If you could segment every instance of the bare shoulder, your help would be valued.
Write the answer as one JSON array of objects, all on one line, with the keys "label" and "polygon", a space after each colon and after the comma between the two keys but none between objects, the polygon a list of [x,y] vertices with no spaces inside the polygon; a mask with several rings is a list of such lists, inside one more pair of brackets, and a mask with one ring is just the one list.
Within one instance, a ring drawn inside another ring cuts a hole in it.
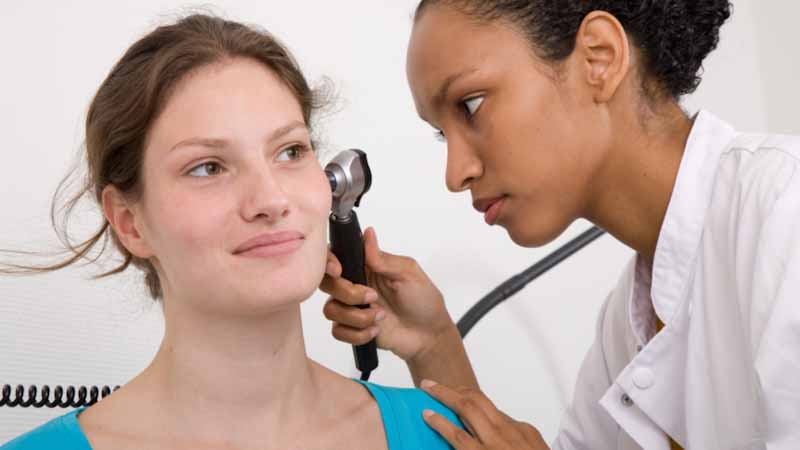
[{"label": "bare shoulder", "polygon": [[[381,450],[389,449],[379,406],[368,390],[359,383],[320,366],[316,372],[322,396],[314,409],[304,412],[306,432],[294,433],[292,440],[298,448],[313,449]],[[163,417],[164,412],[153,406],[158,403],[147,399],[140,390],[123,388],[84,411],[78,417],[79,424],[93,450],[153,450],[168,449],[172,450],[216,448],[220,446],[194,440],[177,440],[174,435],[164,428],[164,424],[170,423],[169,417]],[[228,437],[220,436],[223,440]]]},{"label": "bare shoulder", "polygon": [[320,411],[323,415],[322,421],[325,432],[319,433],[320,436],[326,436],[325,448],[370,449],[388,449],[386,434],[379,405],[367,388],[356,381],[323,368],[322,382],[329,393],[325,402],[325,407]]},{"label": "bare shoulder", "polygon": [[143,406],[124,387],[110,396],[81,412],[77,419],[83,433],[89,442],[93,450],[121,450],[151,448],[153,443],[144,441],[149,434],[141,432],[141,421],[136,417],[147,417],[147,411],[142,410]]}]

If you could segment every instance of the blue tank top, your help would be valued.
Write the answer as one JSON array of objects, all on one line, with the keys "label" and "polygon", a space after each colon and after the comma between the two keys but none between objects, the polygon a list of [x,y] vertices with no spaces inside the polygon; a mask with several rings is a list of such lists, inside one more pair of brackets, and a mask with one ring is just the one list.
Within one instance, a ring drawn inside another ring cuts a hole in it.
[{"label": "blue tank top", "polygon": [[[462,429],[462,424],[454,413],[423,391],[415,389],[386,387],[366,382],[355,380],[364,385],[369,391],[378,404],[381,414],[389,450],[442,450],[451,449],[447,442],[425,423],[421,413],[426,409],[430,409],[444,416]],[[3,445],[0,450],[91,450],[91,446],[81,429],[77,417],[86,408],[79,408],[56,418],[33,430]]]}]

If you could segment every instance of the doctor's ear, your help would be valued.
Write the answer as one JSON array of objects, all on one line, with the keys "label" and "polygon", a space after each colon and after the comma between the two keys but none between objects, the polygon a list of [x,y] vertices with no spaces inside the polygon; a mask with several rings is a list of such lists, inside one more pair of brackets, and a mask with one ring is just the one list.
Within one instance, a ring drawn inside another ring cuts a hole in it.
[{"label": "doctor's ear", "polygon": [[579,58],[580,67],[582,68],[581,75],[592,88],[595,102],[606,103],[612,98],[627,75],[630,68],[630,51],[628,37],[621,23],[612,15],[603,11],[595,11],[588,14],[584,19],[577,33],[573,56]]},{"label": "doctor's ear", "polygon": [[114,186],[110,184],[103,189],[102,196],[102,208],[104,216],[113,229],[122,245],[134,256],[142,259],[146,259],[154,255],[142,232],[141,234],[142,227],[139,213],[131,202]]}]

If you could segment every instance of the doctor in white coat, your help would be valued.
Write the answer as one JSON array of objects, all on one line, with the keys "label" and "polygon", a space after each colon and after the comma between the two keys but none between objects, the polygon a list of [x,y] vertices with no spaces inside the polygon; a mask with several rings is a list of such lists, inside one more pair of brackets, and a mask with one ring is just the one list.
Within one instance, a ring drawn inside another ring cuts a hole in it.
[{"label": "doctor in white coat", "polygon": [[[717,46],[719,28],[731,13],[727,0],[597,0],[554,2],[543,0],[423,0],[417,11],[408,54],[408,79],[419,115],[447,140],[447,187],[454,192],[468,191],[488,224],[503,226],[516,244],[533,247],[550,242],[578,217],[590,220],[637,251],[598,317],[596,339],[581,368],[574,396],[552,449],[800,449],[800,138],[740,133],[706,110],[689,116],[679,107],[679,97],[696,89],[703,59]],[[457,330],[445,308],[442,296],[412,259],[380,252],[374,230],[367,230],[366,247],[370,286],[355,286],[340,277],[339,263],[332,256],[322,288],[332,296],[324,308],[336,338],[357,345],[377,336],[378,345],[406,360],[415,382],[458,413],[470,432],[459,430],[434,413],[425,420],[457,449],[548,449],[533,425],[518,422],[500,412],[480,391]],[[368,302],[369,310],[353,307]]]}]

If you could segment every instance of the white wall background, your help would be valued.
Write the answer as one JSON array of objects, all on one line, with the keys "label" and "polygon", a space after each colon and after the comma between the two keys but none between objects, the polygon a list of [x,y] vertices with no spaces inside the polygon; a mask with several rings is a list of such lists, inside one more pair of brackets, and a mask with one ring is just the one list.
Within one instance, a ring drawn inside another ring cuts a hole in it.
[{"label": "white wall background", "polygon": [[[543,249],[517,249],[500,229],[488,229],[469,206],[468,195],[452,196],[444,187],[445,148],[433,140],[431,130],[416,117],[405,80],[404,57],[415,0],[345,1],[213,1],[213,10],[229,17],[264,26],[286,41],[312,81],[327,75],[337,84],[342,101],[339,113],[326,122],[324,132],[330,151],[359,146],[369,152],[376,183],[360,210],[362,225],[375,225],[386,250],[415,256],[444,292],[453,317],[458,318],[484,293],[585,229],[586,223],[577,223],[562,238]],[[5,2],[0,9],[0,154],[4,164],[0,184],[0,248],[47,250],[57,247],[48,219],[51,194],[81,147],[83,117],[95,88],[124,50],[138,37],[190,4],[175,0],[144,0],[135,2],[63,2],[49,1]],[[0,384],[124,384],[147,364],[157,348],[163,330],[159,308],[148,300],[136,272],[96,282],[88,279],[96,271],[86,267],[38,277],[0,278]],[[596,313],[632,251],[606,236],[499,308],[474,329],[465,342],[484,389],[499,407],[515,417],[535,424],[549,441],[554,437],[584,353],[592,341]],[[708,108],[742,129],[799,134],[795,108],[800,99],[795,83],[800,77],[800,66],[792,20],[800,14],[798,2],[735,0],[735,17],[723,29],[720,48],[707,62],[704,85],[686,103],[688,109]],[[317,294],[302,307],[310,356],[343,374],[354,375],[351,348],[332,339],[321,309],[324,296]],[[64,411],[0,408],[0,443]],[[373,380],[383,384],[410,386],[411,382],[403,363],[385,353]],[[90,231],[94,216],[88,214],[83,229]]]}]

